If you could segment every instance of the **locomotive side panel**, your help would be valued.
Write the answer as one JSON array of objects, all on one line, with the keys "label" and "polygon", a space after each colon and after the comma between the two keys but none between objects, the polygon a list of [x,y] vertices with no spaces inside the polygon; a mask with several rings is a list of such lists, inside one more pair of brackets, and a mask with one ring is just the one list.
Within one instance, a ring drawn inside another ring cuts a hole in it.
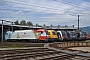
[{"label": "locomotive side panel", "polygon": [[48,30],[48,32],[50,35],[49,41],[58,41],[58,39],[57,32],[53,30]]},{"label": "locomotive side panel", "polygon": [[65,31],[57,31],[58,39],[62,41],[68,39],[67,35]]},{"label": "locomotive side panel", "polygon": [[7,37],[6,41],[33,41],[34,42],[39,41],[40,34],[35,32],[36,31],[30,30],[20,30],[12,32],[12,34],[10,33],[6,33],[5,37],[6,36]]},{"label": "locomotive side panel", "polygon": [[46,41],[50,36],[47,31],[48,30],[43,29],[39,29],[35,31],[39,32],[37,33],[41,33],[39,39],[41,41]]},{"label": "locomotive side panel", "polygon": [[16,31],[12,34],[11,39],[37,39],[33,31],[31,30],[23,30],[21,31]]}]

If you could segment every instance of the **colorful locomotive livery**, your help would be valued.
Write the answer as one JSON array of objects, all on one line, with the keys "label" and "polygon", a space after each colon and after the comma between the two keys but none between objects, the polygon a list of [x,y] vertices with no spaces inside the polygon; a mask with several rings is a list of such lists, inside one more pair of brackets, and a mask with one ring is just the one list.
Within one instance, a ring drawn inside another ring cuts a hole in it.
[{"label": "colorful locomotive livery", "polygon": [[58,39],[62,41],[66,40],[67,38],[68,40],[68,37],[65,31],[57,31]]},{"label": "colorful locomotive livery", "polygon": [[44,41],[50,37],[50,36],[46,30],[44,29],[39,29],[35,31],[38,33],[40,33],[39,40]]},{"label": "colorful locomotive livery", "polygon": [[35,31],[31,30],[18,30],[20,31],[15,31],[11,33],[10,32],[6,32],[5,36],[5,40],[13,41],[17,41],[26,40],[32,41],[36,40],[36,42],[39,38],[38,37],[40,36],[38,32],[38,35]]},{"label": "colorful locomotive livery", "polygon": [[61,31],[49,30],[43,29],[39,29],[37,30],[18,30],[13,32],[11,31],[7,31],[5,35],[5,40],[8,41],[24,41],[37,42],[55,42],[53,41],[57,42],[55,41],[61,41],[71,40],[75,39],[73,40],[78,39],[78,40],[87,39],[86,35],[87,36],[85,32],[81,31]]}]

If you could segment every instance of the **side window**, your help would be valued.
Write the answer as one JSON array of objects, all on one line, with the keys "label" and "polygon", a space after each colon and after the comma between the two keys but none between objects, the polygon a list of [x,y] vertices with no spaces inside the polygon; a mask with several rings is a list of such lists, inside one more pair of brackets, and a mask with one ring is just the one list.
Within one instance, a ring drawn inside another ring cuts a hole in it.
[{"label": "side window", "polygon": [[4,34],[7,35],[8,35],[8,33]]},{"label": "side window", "polygon": [[66,34],[63,30],[62,32],[62,35],[65,36],[66,36]]},{"label": "side window", "polygon": [[43,31],[41,31],[41,34],[43,34]]},{"label": "side window", "polygon": [[61,35],[58,31],[57,33],[57,34],[60,39]]},{"label": "side window", "polygon": [[52,35],[57,35],[57,33],[55,32],[51,32],[54,34]]},{"label": "side window", "polygon": [[50,35],[50,32],[46,31],[46,34],[49,35]]}]

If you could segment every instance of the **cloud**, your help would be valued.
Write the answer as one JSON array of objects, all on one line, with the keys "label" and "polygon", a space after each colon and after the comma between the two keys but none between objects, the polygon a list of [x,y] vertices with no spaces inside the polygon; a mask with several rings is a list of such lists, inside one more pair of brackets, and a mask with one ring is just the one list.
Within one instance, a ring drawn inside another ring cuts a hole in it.
[{"label": "cloud", "polygon": [[82,0],[86,2],[90,2],[90,0]]},{"label": "cloud", "polygon": [[[90,25],[87,21],[89,21],[90,23],[89,18],[90,20],[89,14],[90,16],[90,9],[89,11],[90,7],[90,2],[86,2],[81,0],[79,1],[80,3],[79,5],[78,0],[77,1],[67,0],[66,1],[72,2],[68,4],[62,3],[64,2],[59,2],[51,0],[2,0],[1,2],[0,0],[1,5],[0,3],[0,18],[3,19],[16,21],[14,20],[25,20],[33,22],[35,24],[37,23],[40,24],[44,25],[42,24],[52,25],[50,24],[57,25],[73,25],[77,26],[77,15],[80,15],[80,19],[81,21],[80,26],[86,26]],[[83,22],[86,21],[85,23]],[[75,1],[75,5],[74,3]]]},{"label": "cloud", "polygon": [[[13,9],[17,9],[21,8],[19,9],[26,11],[24,10],[28,11],[32,11],[44,13],[55,13],[59,14],[63,12],[65,10],[71,7],[71,6],[64,4],[51,1],[49,3],[48,0],[44,1],[41,0],[41,3],[35,3],[37,2],[31,3],[33,2],[28,2],[22,1],[24,2],[20,1],[9,0],[5,0],[6,2],[13,3]],[[35,0],[35,1],[36,1],[37,0]],[[43,5],[43,3],[44,3],[44,4]],[[61,6],[60,7],[60,5],[61,5]]]}]

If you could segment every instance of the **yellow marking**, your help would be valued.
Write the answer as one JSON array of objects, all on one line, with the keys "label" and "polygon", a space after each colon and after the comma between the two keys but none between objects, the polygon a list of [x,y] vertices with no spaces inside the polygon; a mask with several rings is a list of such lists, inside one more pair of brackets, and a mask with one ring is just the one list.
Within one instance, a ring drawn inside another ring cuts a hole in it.
[{"label": "yellow marking", "polygon": [[36,37],[38,40],[41,35],[41,33],[38,33],[34,32],[35,37]]},{"label": "yellow marking", "polygon": [[20,38],[19,33],[17,33],[17,38]]}]

